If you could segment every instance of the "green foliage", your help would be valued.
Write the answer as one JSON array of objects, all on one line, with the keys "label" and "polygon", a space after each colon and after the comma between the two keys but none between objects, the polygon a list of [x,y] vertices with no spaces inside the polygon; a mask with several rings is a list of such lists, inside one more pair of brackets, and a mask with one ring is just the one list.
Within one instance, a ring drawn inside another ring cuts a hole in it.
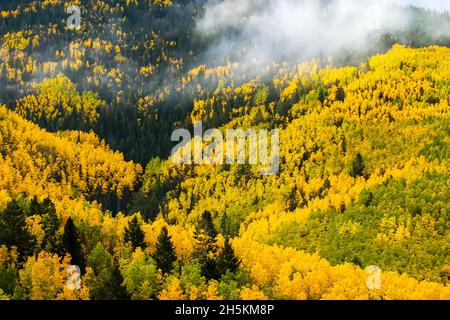
[{"label": "green foliage", "polygon": [[17,283],[17,271],[14,265],[8,264],[10,265],[0,265],[0,290],[3,290],[4,294],[6,294],[12,296],[16,287]]},{"label": "green foliage", "polygon": [[140,256],[130,261],[122,260],[120,269],[124,280],[123,283],[132,300],[143,300],[154,299],[158,290],[159,282],[157,276],[157,269],[156,264],[152,258],[148,257],[144,254],[140,254]]},{"label": "green foliage", "polygon": [[87,267],[91,269],[86,276],[86,282],[90,293],[90,297],[95,300],[114,300],[127,298],[127,294],[124,287],[122,286],[123,280],[122,276],[118,268],[114,262],[113,256],[106,251],[101,243],[98,243],[87,258]]},{"label": "green foliage", "polygon": [[27,256],[34,252],[35,238],[28,233],[26,221],[27,213],[27,207],[28,205],[26,200],[18,197],[17,199],[13,199],[8,203],[6,207],[0,214],[0,245],[5,245],[10,248],[14,246],[16,247],[21,256],[21,259],[25,260]]},{"label": "green foliage", "polygon": [[45,198],[41,205],[39,202],[36,206],[36,203],[30,207],[31,212],[39,213],[42,217],[42,227],[45,233],[45,236],[42,244],[46,251],[56,253],[58,250],[60,238],[59,232],[61,224],[61,218],[57,215],[55,206],[49,198]]},{"label": "green foliage", "polygon": [[240,266],[240,260],[236,256],[230,242],[228,238],[226,238],[225,241],[224,245],[222,249],[217,258],[217,272],[221,275],[226,274],[224,273],[229,272],[233,273],[237,272]]},{"label": "green foliage", "polygon": [[177,260],[175,249],[173,243],[166,227],[163,227],[160,234],[156,245],[156,249],[153,255],[153,258],[155,261],[159,270],[161,270],[164,275],[172,271],[174,267],[174,264]]},{"label": "green foliage", "polygon": [[450,175],[433,173],[409,183],[403,180],[391,180],[385,185],[373,188],[362,193],[360,199],[341,214],[334,211],[314,213],[304,225],[295,224],[284,225],[277,230],[269,242],[290,246],[313,253],[317,252],[333,264],[352,263],[365,267],[376,264],[382,268],[410,274],[417,278],[448,283],[448,275],[445,271],[450,262],[446,237],[446,233],[450,225],[450,207],[448,201],[450,194]]},{"label": "green foliage", "polygon": [[181,285],[185,291],[185,292],[189,292],[191,288],[196,287],[201,287],[206,281],[205,277],[202,274],[202,267],[200,263],[196,262],[192,262],[186,264],[182,266],[180,278]]},{"label": "green foliage", "polygon": [[202,217],[199,223],[199,227],[196,231],[195,236],[195,245],[193,257],[198,260],[201,264],[202,274],[207,280],[213,279],[217,279],[221,276],[218,272],[216,257],[217,249],[217,232],[214,225],[210,211],[205,211],[202,215]]},{"label": "green foliage", "polygon": [[130,221],[127,228],[125,229],[124,238],[125,243],[130,243],[132,247],[133,251],[137,248],[145,249],[147,246],[144,241],[145,235],[143,231],[140,223],[137,216],[134,216]]},{"label": "green foliage", "polygon": [[358,153],[353,161],[350,175],[355,178],[364,176],[364,172],[365,168],[364,160],[361,154]]}]

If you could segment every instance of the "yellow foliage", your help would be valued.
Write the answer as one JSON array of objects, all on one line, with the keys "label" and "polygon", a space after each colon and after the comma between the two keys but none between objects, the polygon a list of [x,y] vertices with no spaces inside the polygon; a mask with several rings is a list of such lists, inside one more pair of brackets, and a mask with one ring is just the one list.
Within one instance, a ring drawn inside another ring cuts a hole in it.
[{"label": "yellow foliage", "polygon": [[33,300],[62,300],[66,299],[75,300],[88,298],[88,291],[86,287],[82,286],[80,290],[70,290],[67,286],[68,274],[67,269],[70,264],[70,257],[61,258],[54,254],[47,253],[43,251],[35,257],[29,257],[25,264],[23,269],[19,273],[19,281],[25,291],[26,297]]}]

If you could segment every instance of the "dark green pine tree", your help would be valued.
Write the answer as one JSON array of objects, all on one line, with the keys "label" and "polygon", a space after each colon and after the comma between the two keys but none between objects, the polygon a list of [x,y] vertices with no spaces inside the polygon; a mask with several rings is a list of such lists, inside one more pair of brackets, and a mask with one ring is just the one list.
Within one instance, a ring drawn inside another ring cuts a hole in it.
[{"label": "dark green pine tree", "polygon": [[159,236],[155,252],[153,256],[154,260],[156,261],[157,267],[161,270],[163,274],[168,274],[174,268],[174,264],[177,260],[175,249],[173,243],[166,227],[163,227]]},{"label": "dark green pine tree", "polygon": [[361,154],[359,152],[353,162],[351,171],[351,175],[354,179],[355,178],[364,176],[364,172],[365,168],[364,160]]},{"label": "dark green pine tree", "polygon": [[217,266],[215,257],[217,252],[217,232],[214,226],[211,214],[210,212],[206,211],[203,215],[195,234],[195,243],[194,258],[200,262],[202,266],[202,275],[208,279],[218,279],[220,275],[217,271]]},{"label": "dark green pine tree", "polygon": [[85,270],[85,261],[81,245],[81,238],[78,230],[73,222],[72,218],[70,216],[64,227],[64,231],[61,242],[62,252],[64,254],[70,254],[71,258],[71,265],[77,265],[80,269],[83,274]]},{"label": "dark green pine tree", "polygon": [[41,215],[43,214],[42,209],[41,203],[39,201],[36,195],[31,199],[30,204],[30,214],[33,215]]},{"label": "dark green pine tree", "polygon": [[58,246],[58,232],[61,225],[61,220],[57,214],[56,209],[53,203],[49,199],[45,199],[43,203],[44,211],[45,212],[42,217],[42,224],[45,234],[43,245],[45,250],[56,253]]},{"label": "dark green pine tree", "polygon": [[204,230],[206,234],[211,240],[215,242],[217,240],[217,236],[218,234],[215,228],[212,217],[211,213],[209,211],[205,211],[202,216],[201,222],[200,224],[200,228]]},{"label": "dark green pine tree", "polygon": [[9,247],[15,246],[23,259],[33,254],[36,239],[27,232],[26,218],[27,216],[24,208],[23,199],[12,199],[7,205],[7,206],[0,215],[0,245],[5,245]]},{"label": "dark green pine tree", "polygon": [[114,295],[113,299],[118,300],[130,300],[131,298],[123,284],[124,283],[124,279],[121,273],[117,261],[116,263],[115,261],[114,266],[112,273],[111,287],[111,291]]},{"label": "dark green pine tree", "polygon": [[236,257],[235,253],[228,238],[226,238],[224,245],[222,249],[217,258],[217,270],[220,275],[224,274],[228,271],[232,273],[236,273],[238,270],[240,266],[240,261],[238,257]]},{"label": "dark green pine tree", "polygon": [[216,258],[208,256],[202,263],[201,268],[201,275],[207,279],[208,280],[219,280],[221,275],[220,274],[218,270]]},{"label": "dark green pine tree", "polygon": [[226,214],[228,213],[224,213],[221,219],[220,230],[223,236],[226,237],[230,237],[231,235],[231,222],[229,216]]},{"label": "dark green pine tree", "polygon": [[336,95],[336,100],[342,102],[346,101],[345,100],[346,95],[344,89],[341,87],[340,86],[337,90]]},{"label": "dark green pine tree", "polygon": [[139,247],[143,250],[147,247],[144,240],[145,239],[145,235],[143,230],[142,229],[138,219],[137,216],[134,216],[129,223],[127,228],[125,230],[124,239],[125,243],[131,243],[131,244],[133,251],[138,247]]}]

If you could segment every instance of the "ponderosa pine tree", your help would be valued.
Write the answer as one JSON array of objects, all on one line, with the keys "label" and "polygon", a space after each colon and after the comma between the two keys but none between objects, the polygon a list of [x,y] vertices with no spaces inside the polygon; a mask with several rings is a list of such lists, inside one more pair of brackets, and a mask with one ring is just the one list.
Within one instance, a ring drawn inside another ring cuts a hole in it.
[{"label": "ponderosa pine tree", "polygon": [[145,235],[137,216],[134,216],[129,223],[127,228],[125,230],[124,239],[125,243],[130,243],[132,247],[133,251],[138,247],[139,247],[144,250],[147,246],[144,240],[145,239]]},{"label": "ponderosa pine tree", "polygon": [[177,260],[175,249],[174,245],[168,232],[168,228],[164,226],[162,229],[158,239],[155,252],[153,256],[158,268],[162,271],[163,274],[166,274],[173,270],[174,264]]}]

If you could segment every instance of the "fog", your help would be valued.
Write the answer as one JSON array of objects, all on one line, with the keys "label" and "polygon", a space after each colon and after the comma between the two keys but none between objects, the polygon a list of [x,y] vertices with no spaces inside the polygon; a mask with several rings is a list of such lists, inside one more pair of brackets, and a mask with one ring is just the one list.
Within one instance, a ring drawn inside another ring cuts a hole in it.
[{"label": "fog", "polygon": [[383,0],[387,3],[394,3],[405,6],[408,5],[412,5],[418,7],[439,11],[441,12],[446,11],[450,11],[450,0]]},{"label": "fog", "polygon": [[404,29],[410,21],[406,10],[400,10],[399,6],[414,5],[442,11],[450,9],[450,0],[427,1],[413,0],[384,0],[380,1],[356,0],[227,0],[221,1],[211,0],[207,6],[205,15],[197,25],[198,32],[214,39],[208,54],[209,59],[216,61],[229,59],[247,63],[256,61],[269,62],[276,60],[295,59],[307,58],[322,55],[331,56],[343,50],[350,51],[356,51],[364,49],[371,45],[378,33]]}]

